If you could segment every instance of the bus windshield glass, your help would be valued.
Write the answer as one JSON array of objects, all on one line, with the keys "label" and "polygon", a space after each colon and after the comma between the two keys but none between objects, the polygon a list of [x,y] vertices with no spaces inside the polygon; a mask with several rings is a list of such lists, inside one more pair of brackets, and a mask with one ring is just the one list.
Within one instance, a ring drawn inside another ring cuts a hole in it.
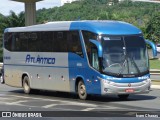
[{"label": "bus windshield glass", "polygon": [[131,77],[142,75],[142,74],[147,72],[149,68],[147,53],[146,45],[143,37],[141,36],[109,36],[103,35],[105,36],[102,36],[103,57],[103,72],[107,74],[111,74],[113,75],[115,74],[116,76]]}]

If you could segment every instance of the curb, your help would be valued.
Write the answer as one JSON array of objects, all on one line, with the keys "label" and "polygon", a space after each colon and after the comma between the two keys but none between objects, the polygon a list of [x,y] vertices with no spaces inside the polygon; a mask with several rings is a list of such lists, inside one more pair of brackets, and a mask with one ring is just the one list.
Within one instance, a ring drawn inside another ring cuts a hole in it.
[{"label": "curb", "polygon": [[160,85],[151,85],[151,88],[156,89],[160,89]]},{"label": "curb", "polygon": [[152,75],[160,75],[160,73],[149,73]]}]

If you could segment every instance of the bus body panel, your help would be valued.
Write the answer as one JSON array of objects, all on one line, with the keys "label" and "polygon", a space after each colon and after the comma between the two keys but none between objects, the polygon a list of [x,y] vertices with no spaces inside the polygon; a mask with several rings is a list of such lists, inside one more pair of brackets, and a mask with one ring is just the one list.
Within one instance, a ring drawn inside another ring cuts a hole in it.
[{"label": "bus body panel", "polygon": [[[38,89],[52,90],[65,91],[70,92],[69,76],[68,63],[68,54],[66,53],[22,53],[14,52],[14,54],[9,52],[6,50],[3,52],[8,55],[4,57],[6,58],[8,57],[11,59],[5,60],[4,64],[5,76],[5,83],[12,86],[18,87],[22,87],[22,75],[26,73],[29,75],[31,88]],[[40,60],[43,60],[43,62],[37,61],[38,57],[42,59]],[[53,57],[56,60],[52,61]],[[27,56],[31,56],[29,57],[27,59]],[[54,64],[49,64],[52,63]],[[48,62],[47,60],[48,58]]]}]

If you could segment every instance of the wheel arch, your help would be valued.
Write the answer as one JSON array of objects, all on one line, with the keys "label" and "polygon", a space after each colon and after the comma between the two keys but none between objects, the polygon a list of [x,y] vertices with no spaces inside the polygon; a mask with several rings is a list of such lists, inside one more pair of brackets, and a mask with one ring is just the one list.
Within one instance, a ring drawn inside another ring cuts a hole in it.
[{"label": "wheel arch", "polygon": [[76,78],[75,87],[75,91],[77,94],[78,90],[78,85],[79,81],[83,81],[83,82],[85,85],[84,78],[83,76],[77,76]]},{"label": "wheel arch", "polygon": [[29,82],[30,84],[30,79],[29,74],[25,72],[24,74],[23,72],[21,79],[21,84],[23,88],[23,81],[25,76],[27,76],[29,78]]}]

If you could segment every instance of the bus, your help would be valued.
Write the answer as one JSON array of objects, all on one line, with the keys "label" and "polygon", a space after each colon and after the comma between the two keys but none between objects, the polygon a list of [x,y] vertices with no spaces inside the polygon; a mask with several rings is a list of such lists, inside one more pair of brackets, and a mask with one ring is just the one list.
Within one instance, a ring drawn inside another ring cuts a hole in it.
[{"label": "bus", "polygon": [[[54,91],[69,92],[78,94],[79,98],[84,100],[90,95],[106,95],[113,94],[117,95],[121,98],[126,99],[131,94],[149,93],[151,84],[149,69],[149,59],[146,46],[146,42],[140,29],[128,23],[120,21],[112,21],[106,20],[102,21],[98,20],[85,20],[83,21],[71,21],[49,22],[49,23],[23,27],[7,28],[4,32],[4,45],[3,49],[4,55],[4,80],[6,85],[23,88],[25,93],[29,94],[34,90],[47,90]],[[151,46],[156,48],[154,44],[151,44]],[[152,53],[156,54],[155,49]]]}]

